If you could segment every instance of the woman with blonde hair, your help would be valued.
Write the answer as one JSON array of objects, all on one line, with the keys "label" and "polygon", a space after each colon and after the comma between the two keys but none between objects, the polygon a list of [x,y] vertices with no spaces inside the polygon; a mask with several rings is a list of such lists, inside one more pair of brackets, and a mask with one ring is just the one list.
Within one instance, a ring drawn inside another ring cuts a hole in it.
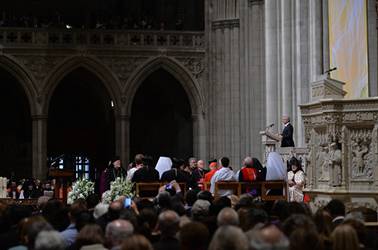
[{"label": "woman with blonde hair", "polygon": [[354,230],[352,226],[345,224],[341,224],[335,228],[331,235],[332,245],[333,245],[332,249],[335,250],[360,250],[359,243],[356,231]]}]

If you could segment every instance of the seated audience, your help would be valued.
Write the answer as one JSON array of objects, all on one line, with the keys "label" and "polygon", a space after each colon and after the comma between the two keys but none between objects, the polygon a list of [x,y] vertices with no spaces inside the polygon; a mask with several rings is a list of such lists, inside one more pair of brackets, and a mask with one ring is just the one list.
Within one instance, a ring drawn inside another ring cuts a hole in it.
[{"label": "seated audience", "polygon": [[192,181],[195,185],[196,184],[200,182],[203,182],[204,177],[206,173],[205,166],[205,164],[203,160],[199,160],[196,165],[196,167],[192,172]]},{"label": "seated audience", "polygon": [[126,179],[129,181],[132,181],[133,177],[135,172],[143,167],[143,161],[144,155],[142,154],[137,154],[134,160],[135,166],[130,169],[127,171],[127,175]]},{"label": "seated audience", "polygon": [[180,245],[180,249],[183,250],[207,250],[210,238],[209,232],[205,225],[201,223],[197,222],[189,222],[180,229],[179,239]]},{"label": "seated audience", "polygon": [[151,156],[144,156],[143,159],[143,167],[139,168],[141,169],[136,170],[132,178],[132,182],[158,182],[159,180],[159,173],[153,166],[153,161]]},{"label": "seated audience", "polygon": [[157,228],[160,233],[160,240],[153,245],[154,249],[157,250],[168,250],[179,249],[179,242],[177,238],[176,239],[176,234],[179,230],[179,225],[180,219],[177,213],[173,211],[169,210],[161,213],[158,218]]},{"label": "seated audience", "polygon": [[332,218],[332,222],[333,228],[334,228],[339,225],[344,221],[346,212],[345,211],[345,206],[342,201],[335,199],[333,199],[328,203],[324,209],[327,211],[328,211]]},{"label": "seated audience", "polygon": [[[215,173],[211,179],[211,185],[210,190],[213,195],[215,192],[215,183],[221,181],[231,181],[235,180],[234,177],[234,172],[230,169],[229,165],[230,161],[229,158],[225,157],[220,158],[220,162],[221,168]],[[219,195],[224,196],[228,195],[232,193],[228,190],[219,190]]]},{"label": "seated audience", "polygon": [[204,182],[208,182],[207,183],[211,181],[211,179],[215,173],[218,169],[217,165],[217,161],[215,159],[215,163],[214,161],[210,162],[209,167],[210,171],[209,172],[205,174],[204,178]]},{"label": "seated audience", "polygon": [[240,228],[233,226],[223,226],[218,228],[213,237],[210,244],[208,249],[211,250],[245,250],[249,249],[248,245],[248,240],[246,236]]},{"label": "seated audience", "polygon": [[253,165],[253,160],[252,158],[248,156],[243,161],[243,165],[241,169],[237,172],[237,180],[241,182],[251,182],[257,180],[257,172]]},{"label": "seated audience", "polygon": [[121,250],[152,250],[154,249],[151,244],[146,237],[145,237],[141,235],[133,235],[130,237],[126,238],[123,242]]},{"label": "seated audience", "polygon": [[82,229],[77,236],[75,244],[75,249],[86,250],[104,250],[108,249],[104,247],[105,241],[103,231],[100,226],[99,226],[95,224],[89,224],[91,225],[87,225],[83,228]]},{"label": "seated audience", "polygon": [[218,227],[230,225],[228,226],[239,226],[239,217],[237,213],[234,209],[227,207],[221,210],[217,217],[217,223]]},{"label": "seated audience", "polygon": [[170,182],[174,180],[179,183],[183,183],[190,184],[190,174],[187,172],[183,170],[184,164],[185,162],[181,159],[172,158],[172,167],[171,169],[164,172],[161,177],[161,181],[164,182]]},{"label": "seated audience", "polygon": [[118,219],[111,222],[106,226],[105,236],[109,249],[116,249],[120,247],[122,243],[122,241],[133,235],[134,229],[133,225],[129,222],[130,221]]},{"label": "seated audience", "polygon": [[352,226],[345,224],[341,225],[340,225],[335,228],[331,235],[332,245],[332,249],[335,250],[359,250],[360,248],[356,231],[354,230]]},{"label": "seated audience", "polygon": [[37,250],[64,250],[66,247],[65,243],[60,234],[56,231],[51,230],[53,231],[41,231],[37,236],[35,240],[35,245],[34,249]]},{"label": "seated audience", "polygon": [[65,242],[68,248],[69,247],[74,243],[76,238],[78,234],[78,231],[76,223],[80,213],[87,211],[87,209],[85,201],[81,199],[77,199],[71,206],[69,212],[70,225],[63,231],[62,230],[61,235]]},{"label": "seated audience", "polygon": [[247,232],[247,236],[249,240],[250,244],[250,249],[254,250],[263,249],[279,249],[284,250],[289,249],[289,241],[285,235],[279,230],[277,226],[272,224],[268,224],[267,226],[261,226],[258,228],[254,228],[254,229]]}]

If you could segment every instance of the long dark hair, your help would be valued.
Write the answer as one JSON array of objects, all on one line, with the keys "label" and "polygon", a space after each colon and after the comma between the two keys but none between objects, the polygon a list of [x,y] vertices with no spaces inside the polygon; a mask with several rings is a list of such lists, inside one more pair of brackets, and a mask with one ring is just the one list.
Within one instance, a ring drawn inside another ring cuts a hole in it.
[{"label": "long dark hair", "polygon": [[[293,156],[289,161],[290,170],[291,170],[295,173],[299,171],[300,171],[304,172],[302,168],[301,162],[295,157]],[[292,165],[298,166],[297,167],[297,168],[294,172],[291,167],[292,167]]]}]

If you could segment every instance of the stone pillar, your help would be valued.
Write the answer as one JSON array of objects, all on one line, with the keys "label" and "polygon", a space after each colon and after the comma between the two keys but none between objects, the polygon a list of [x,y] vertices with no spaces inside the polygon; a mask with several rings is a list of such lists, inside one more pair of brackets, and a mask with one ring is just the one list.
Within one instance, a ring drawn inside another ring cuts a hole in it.
[{"label": "stone pillar", "polygon": [[310,1],[309,10],[309,14],[310,20],[309,24],[310,34],[310,39],[309,43],[310,47],[309,51],[310,51],[309,55],[310,71],[310,82],[317,81],[323,73],[323,66],[322,59],[323,61],[322,52],[322,41],[323,37],[322,22],[323,17],[322,14],[322,1]]},{"label": "stone pillar", "polygon": [[206,122],[203,114],[194,114],[192,115],[193,127],[193,155],[199,159],[206,159],[207,153],[206,148]]},{"label": "stone pillar", "polygon": [[210,152],[209,157],[229,156],[231,160],[231,164],[236,167],[240,165],[241,140],[240,131],[241,122],[240,115],[241,100],[240,85],[240,44],[239,35],[240,21],[239,17],[240,5],[240,1],[232,0],[225,0],[221,1],[213,1],[209,3],[209,17],[211,21],[210,50],[210,56],[216,59],[209,66],[210,78],[213,85],[213,90],[209,97],[210,108],[209,113],[210,130],[211,136]]},{"label": "stone pillar", "polygon": [[125,166],[126,168],[130,161],[130,119],[129,115],[123,115],[125,114],[117,116],[116,119],[116,130],[115,134],[116,148],[115,150],[117,155],[119,155],[123,164],[124,168]]},{"label": "stone pillar", "polygon": [[277,57],[278,53],[278,36],[277,38],[278,30],[278,0],[270,0],[265,2],[265,65],[266,93],[265,103],[266,101],[266,120],[267,124],[273,123],[278,124],[278,102],[277,104],[278,98],[278,73],[277,75],[278,59]]},{"label": "stone pillar", "polygon": [[47,130],[47,115],[36,115],[32,117],[32,149],[33,147],[32,171],[33,177],[44,180],[48,176],[47,159],[47,136],[46,138]]},{"label": "stone pillar", "polygon": [[289,115],[292,119],[292,100],[293,96],[292,91],[292,62],[291,58],[292,56],[291,51],[292,43],[291,39],[292,33],[292,23],[291,6],[292,0],[281,0],[281,47],[282,45],[281,52],[281,67],[282,89],[281,93],[282,103],[281,101],[282,114]]},{"label": "stone pillar", "polygon": [[368,64],[369,70],[368,68],[369,76],[369,96],[378,96],[378,69],[377,71],[378,65],[378,59],[377,55],[378,51],[377,22],[377,4],[376,0],[367,0],[367,26],[368,32],[367,30],[368,38]]},{"label": "stone pillar", "polygon": [[309,102],[309,94],[310,90],[309,85],[309,71],[308,62],[309,58],[308,33],[308,28],[309,20],[308,16],[309,10],[309,2],[301,0],[295,0],[295,26],[295,33],[293,37],[295,45],[293,53],[294,63],[294,76],[295,80],[293,83],[295,92],[293,94],[293,104],[294,102],[293,111],[293,122],[295,129],[295,145],[298,147],[303,147],[305,144],[304,132],[304,128],[302,118],[300,114],[300,110],[298,105]]}]

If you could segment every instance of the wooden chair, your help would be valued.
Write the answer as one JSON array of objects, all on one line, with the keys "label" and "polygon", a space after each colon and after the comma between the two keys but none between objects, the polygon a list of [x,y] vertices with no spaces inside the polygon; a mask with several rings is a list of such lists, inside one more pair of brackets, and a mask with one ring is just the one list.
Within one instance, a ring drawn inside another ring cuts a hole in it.
[{"label": "wooden chair", "polygon": [[154,197],[158,194],[159,188],[160,188],[162,184],[159,182],[144,183],[140,182],[141,183],[136,183],[136,196],[139,197],[146,197],[151,198],[149,197]]},{"label": "wooden chair", "polygon": [[249,190],[255,189],[257,191],[257,195],[261,195],[261,191],[263,182],[259,181],[255,181],[251,182],[242,182],[240,183],[241,187],[241,194],[243,194],[249,192],[251,191]]},{"label": "wooden chair", "polygon": [[210,182],[203,182],[203,190],[208,191],[210,190]]},{"label": "wooden chair", "polygon": [[216,182],[215,185],[214,196],[217,197],[219,196],[219,191],[222,190],[232,190],[233,194],[239,196],[240,196],[241,192],[241,186],[239,182],[231,181],[219,181],[221,182]]},{"label": "wooden chair", "polygon": [[[187,184],[183,182],[179,182],[181,183],[178,183],[180,187],[181,191],[183,195],[184,196],[185,196],[187,189]],[[161,186],[168,184],[168,182],[164,182],[166,183],[161,183]]]},{"label": "wooden chair", "polygon": [[[261,196],[262,200],[268,201],[281,200],[287,200],[288,198],[288,190],[286,181],[280,180],[278,181],[268,181],[262,182],[262,194]],[[269,194],[268,190],[282,190],[282,194]]]}]

